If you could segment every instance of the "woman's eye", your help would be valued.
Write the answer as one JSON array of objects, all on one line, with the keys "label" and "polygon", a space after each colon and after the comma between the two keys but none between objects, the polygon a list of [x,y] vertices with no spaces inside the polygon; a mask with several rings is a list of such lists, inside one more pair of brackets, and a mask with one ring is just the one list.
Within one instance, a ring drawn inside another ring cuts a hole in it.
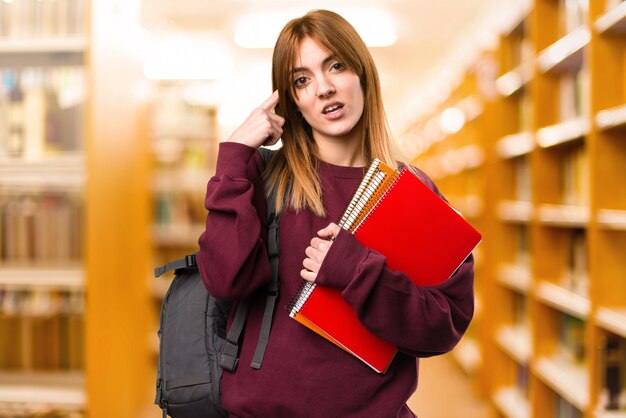
[{"label": "woman's eye", "polygon": [[339,71],[339,70],[343,70],[345,68],[342,63],[336,62],[331,67],[331,69]]},{"label": "woman's eye", "polygon": [[307,80],[306,77],[299,77],[295,79],[295,86],[297,87],[301,87],[305,85]]}]

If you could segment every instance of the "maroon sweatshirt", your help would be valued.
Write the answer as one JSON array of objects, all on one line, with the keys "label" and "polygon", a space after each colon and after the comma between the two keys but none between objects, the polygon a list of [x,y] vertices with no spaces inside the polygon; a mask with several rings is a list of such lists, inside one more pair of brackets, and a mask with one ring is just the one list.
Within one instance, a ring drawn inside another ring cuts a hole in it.
[{"label": "maroon sweatshirt", "polygon": [[[320,229],[339,219],[364,175],[364,168],[342,167],[319,161],[319,173],[327,216],[320,218],[308,210],[296,213],[288,208],[283,214],[280,223],[280,250],[279,273],[281,288],[262,369],[258,370],[249,367],[257,342],[265,301],[264,287],[271,279],[271,270],[266,247],[267,211],[261,174],[265,164],[256,150],[237,143],[221,143],[218,157],[216,175],[208,182],[205,206],[209,210],[205,231],[200,238],[199,267],[207,289],[215,296],[235,300],[253,295],[242,345],[239,366],[234,373],[224,372],[222,383],[222,403],[234,417],[342,417],[377,418],[414,416],[405,403],[417,388],[418,358],[436,355],[452,350],[463,334],[473,316],[473,258],[469,257],[450,280],[437,286],[427,287],[415,286],[404,274],[387,269],[384,256],[363,246],[349,233],[343,230],[335,240],[319,271],[316,283],[341,289],[344,299],[353,306],[363,324],[372,332],[398,346],[400,350],[385,374],[378,374],[362,362],[292,319],[283,307],[289,304],[302,281],[300,274],[307,246]],[[438,193],[436,186],[424,175],[426,183]]]}]

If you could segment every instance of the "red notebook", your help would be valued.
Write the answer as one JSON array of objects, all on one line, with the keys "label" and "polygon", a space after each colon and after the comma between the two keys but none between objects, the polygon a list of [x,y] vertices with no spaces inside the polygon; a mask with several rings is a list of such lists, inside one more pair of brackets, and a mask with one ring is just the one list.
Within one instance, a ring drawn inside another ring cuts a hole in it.
[{"label": "red notebook", "polygon": [[[440,283],[448,279],[463,262],[481,240],[481,235],[456,211],[406,168],[399,173],[376,160],[368,171],[342,219],[340,225],[354,234],[362,244],[385,255],[388,268],[404,272],[417,285],[426,286]],[[341,296],[340,290],[305,282],[294,300],[290,316],[360,359],[379,373],[384,373],[394,357],[397,350],[395,346],[371,334],[358,319],[354,310]]]}]

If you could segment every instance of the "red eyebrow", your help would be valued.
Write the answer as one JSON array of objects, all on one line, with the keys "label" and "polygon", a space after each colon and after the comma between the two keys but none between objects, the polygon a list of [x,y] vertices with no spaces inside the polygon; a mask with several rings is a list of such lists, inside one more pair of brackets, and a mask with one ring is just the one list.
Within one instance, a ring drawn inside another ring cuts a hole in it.
[{"label": "red eyebrow", "polygon": [[[329,55],[323,60],[322,65],[322,66],[326,66],[326,64],[334,59],[335,59],[335,55]],[[306,71],[309,69],[306,67],[297,67],[292,70],[292,73],[296,73],[304,71]]]}]

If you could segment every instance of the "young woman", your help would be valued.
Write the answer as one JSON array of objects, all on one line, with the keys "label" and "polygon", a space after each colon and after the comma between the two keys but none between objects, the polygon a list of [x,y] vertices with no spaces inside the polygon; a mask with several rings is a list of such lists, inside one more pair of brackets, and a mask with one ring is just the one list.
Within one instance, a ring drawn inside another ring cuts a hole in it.
[{"label": "young woman", "polygon": [[[416,286],[403,273],[387,269],[384,256],[361,245],[351,234],[336,225],[374,157],[396,167],[384,112],[376,68],[366,46],[351,25],[334,12],[317,10],[289,22],[278,37],[273,57],[273,94],[240,125],[226,142],[220,145],[215,176],[209,181],[205,205],[209,212],[200,242],[199,265],[206,287],[216,296],[235,300],[252,296],[252,300],[240,354],[240,365],[234,373],[225,372],[222,381],[222,403],[234,417],[414,417],[405,403],[417,387],[418,359],[451,351],[466,329],[473,315],[473,260],[470,256],[449,280],[432,288]],[[398,346],[400,350],[385,374],[379,374],[357,359],[290,318],[286,310],[276,309],[262,368],[249,367],[257,342],[267,293],[262,290],[272,277],[267,252],[267,200],[269,190],[277,191],[277,208],[282,214],[280,225],[279,307],[288,305],[303,279],[341,289],[343,298],[354,308],[363,324],[373,333]],[[281,137],[283,144],[266,167],[257,147],[274,143]],[[436,193],[437,187],[421,171],[414,169]]]}]

